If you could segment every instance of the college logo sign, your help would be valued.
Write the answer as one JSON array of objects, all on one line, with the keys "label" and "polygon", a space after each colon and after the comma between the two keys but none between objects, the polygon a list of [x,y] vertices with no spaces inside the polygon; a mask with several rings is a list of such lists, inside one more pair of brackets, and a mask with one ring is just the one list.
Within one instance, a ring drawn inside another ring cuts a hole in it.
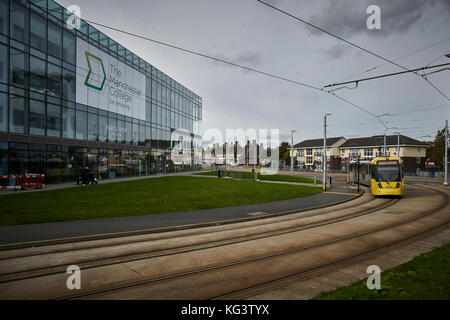
[{"label": "college logo sign", "polygon": [[[106,80],[106,74],[103,63],[102,59],[94,55],[87,51],[85,51],[85,54],[88,65],[89,70],[83,85],[99,91],[102,91]],[[95,85],[94,83],[98,83],[100,81],[95,81],[91,78],[92,72],[92,68],[90,59],[93,59],[99,62],[100,64],[103,75],[103,79],[100,86]]]},{"label": "college logo sign", "polygon": [[102,51],[94,46],[77,37],[76,75],[76,102],[82,104],[126,116],[142,120],[146,120],[146,94],[147,82],[146,75],[114,57]]}]

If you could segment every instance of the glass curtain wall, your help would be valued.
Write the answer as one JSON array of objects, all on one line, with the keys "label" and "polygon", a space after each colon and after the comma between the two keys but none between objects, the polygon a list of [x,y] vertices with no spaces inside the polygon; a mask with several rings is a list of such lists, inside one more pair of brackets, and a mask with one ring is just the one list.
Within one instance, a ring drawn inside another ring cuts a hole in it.
[{"label": "glass curtain wall", "polygon": [[[201,98],[86,22],[82,21],[80,30],[70,30],[64,25],[69,13],[53,0],[32,1],[0,0],[0,131],[23,137],[30,135],[41,141],[45,137],[58,138],[65,142],[59,145],[40,143],[25,143],[0,141],[0,171],[16,174],[39,170],[46,174],[49,182],[73,181],[86,165],[92,166],[100,178],[141,175],[163,172],[173,172],[178,168],[193,169],[192,162],[177,166],[172,163],[170,155],[173,131],[179,129],[187,130],[192,138],[201,136],[202,102]],[[77,98],[76,87],[77,72],[76,65],[77,36],[107,54],[118,59],[145,76],[145,119],[138,119],[76,103]],[[80,147],[73,140],[99,144],[97,148]]]}]

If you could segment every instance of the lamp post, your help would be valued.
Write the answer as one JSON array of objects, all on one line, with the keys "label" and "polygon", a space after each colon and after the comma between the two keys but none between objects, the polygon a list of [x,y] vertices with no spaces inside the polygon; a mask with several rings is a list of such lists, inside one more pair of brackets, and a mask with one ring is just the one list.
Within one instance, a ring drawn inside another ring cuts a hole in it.
[{"label": "lamp post", "polygon": [[[386,132],[389,130],[395,129],[399,130],[399,128],[395,127],[386,127],[384,132],[384,136],[383,151],[383,155],[381,156],[386,157],[388,156],[388,151],[385,149],[387,149],[386,142]],[[397,149],[397,154],[399,151],[399,149]],[[399,135],[398,137],[399,140]],[[397,133],[399,134],[399,132]],[[390,154],[389,155],[390,157]]]},{"label": "lamp post", "polygon": [[[354,159],[355,157],[357,160],[356,165],[357,163],[357,189],[359,193],[360,189],[360,184],[359,171],[360,161],[361,153],[357,151],[354,151],[349,154],[349,158],[350,157]],[[353,176],[353,182],[355,180]]]},{"label": "lamp post", "polygon": [[294,149],[293,140],[293,134],[297,131],[295,130],[291,130],[291,170],[290,174],[292,177],[293,173],[293,152],[294,154],[293,147]]},{"label": "lamp post", "polygon": [[394,133],[398,134],[397,135],[397,156],[400,160],[400,133],[399,131]]},{"label": "lamp post", "polygon": [[323,161],[323,190],[326,191],[327,179],[327,164],[326,145],[326,119],[327,115],[331,115],[331,113],[326,113],[324,116],[324,142]]},{"label": "lamp post", "polygon": [[358,164],[358,193],[360,190],[360,176],[359,172],[360,166],[360,153],[357,154]]},{"label": "lamp post", "polygon": [[[444,160],[444,170],[445,168],[444,176],[445,174],[444,181],[444,186],[448,186],[448,119],[446,120],[445,131],[445,142],[444,147],[445,145],[445,150],[444,155],[445,153]],[[450,53],[445,55],[448,58],[450,58]]]},{"label": "lamp post", "polygon": [[[445,129],[445,148],[444,155],[445,153],[444,160],[444,167],[445,171],[444,176],[444,186],[448,186],[448,119],[446,120]],[[450,57],[450,53],[448,56]]]}]

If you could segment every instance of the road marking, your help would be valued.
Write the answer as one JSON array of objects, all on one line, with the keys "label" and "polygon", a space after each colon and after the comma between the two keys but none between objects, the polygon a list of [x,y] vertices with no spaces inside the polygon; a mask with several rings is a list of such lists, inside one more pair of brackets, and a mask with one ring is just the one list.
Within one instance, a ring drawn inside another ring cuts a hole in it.
[{"label": "road marking", "polygon": [[247,215],[254,216],[262,215],[267,214],[267,212],[257,211],[258,212],[253,212],[247,213]]}]

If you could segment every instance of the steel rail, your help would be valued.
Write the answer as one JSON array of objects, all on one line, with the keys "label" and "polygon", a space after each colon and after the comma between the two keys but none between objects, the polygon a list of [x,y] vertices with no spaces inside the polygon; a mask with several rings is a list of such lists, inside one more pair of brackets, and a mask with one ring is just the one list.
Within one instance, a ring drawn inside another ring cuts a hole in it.
[{"label": "steel rail", "polygon": [[[419,220],[431,215],[445,207],[448,203],[448,195],[447,195],[440,191],[432,189],[442,195],[444,200],[438,207],[408,219],[370,230],[334,239],[311,245],[296,248],[249,259],[213,266],[166,276],[150,279],[134,282],[117,286],[112,286],[107,288],[94,290],[78,294],[61,297],[61,299],[75,299],[100,295],[104,293],[127,289],[150,284],[162,281],[185,277],[193,275],[226,268],[269,259],[272,258],[296,253],[307,250],[341,242],[346,240],[355,239],[360,237],[378,232],[383,231]],[[380,248],[376,248],[366,252],[360,253],[359,256],[378,249]],[[383,246],[393,245],[399,242],[400,240]],[[439,226],[447,225],[450,221],[447,221]],[[218,298],[219,296],[212,298]]]}]

